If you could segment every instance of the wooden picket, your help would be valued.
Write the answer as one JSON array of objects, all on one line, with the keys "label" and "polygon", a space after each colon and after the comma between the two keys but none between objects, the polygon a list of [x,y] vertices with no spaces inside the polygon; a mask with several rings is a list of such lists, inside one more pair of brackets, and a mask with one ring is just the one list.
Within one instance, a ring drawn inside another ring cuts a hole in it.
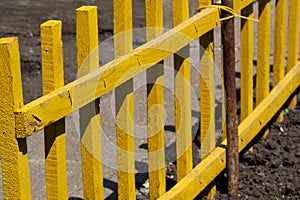
[{"label": "wooden picket", "polygon": [[[102,153],[100,119],[100,103],[99,99],[90,102],[79,110],[80,120],[81,151],[82,163],[82,171],[83,183],[84,199],[102,199],[104,196],[102,168]],[[99,66],[98,43],[98,26],[97,7],[93,6],[84,6],[76,9],[76,38],[77,50],[78,76],[81,77],[98,68]],[[84,92],[93,92],[88,89]]]},{"label": "wooden picket", "polygon": [[[150,195],[150,199],[156,199],[165,193],[166,187],[165,157],[164,152],[164,106],[164,63],[165,62],[161,61],[157,64],[156,64],[146,71],[147,87],[147,99],[148,121],[148,150],[149,168],[148,166],[149,173]],[[145,0],[146,31],[146,40],[149,41],[157,37],[163,33],[163,0]]]},{"label": "wooden picket", "polygon": [[0,41],[0,59],[1,71],[0,69],[1,87],[0,97],[1,118],[0,129],[1,127],[0,141],[2,172],[3,191],[6,199],[31,199],[30,184],[28,161],[28,156],[26,138],[20,139],[16,139],[16,123],[13,111],[23,105],[22,84],[21,80],[20,61],[18,38],[2,38]]},{"label": "wooden picket", "polygon": [[[175,83],[175,103],[175,114],[176,120],[175,126],[176,138],[177,142],[176,144],[177,166],[177,180],[180,181],[184,177],[191,171],[193,167],[192,156],[192,147],[191,140],[192,142],[191,117],[191,102],[190,79],[190,67],[189,46],[186,46],[179,51],[174,54]],[[189,5],[187,0],[173,0],[173,26],[175,27],[189,18]]]},{"label": "wooden picket", "polygon": [[[147,90],[148,144],[150,199],[193,199],[210,184],[208,196],[212,198],[216,191],[214,184],[215,177],[225,169],[227,139],[223,140],[221,146],[216,146],[215,126],[214,39],[213,29],[223,20],[220,16],[221,7],[211,7],[212,0],[199,0],[199,13],[189,18],[189,0],[173,0],[172,8],[173,28],[164,33],[163,28],[163,0],[145,0],[146,37],[147,43],[133,50],[133,34],[132,1],[114,0],[114,60],[99,68],[98,29],[97,6],[84,6],[76,9],[76,31],[78,79],[64,86],[63,78],[63,58],[61,33],[62,25],[59,20],[50,20],[41,25],[42,72],[43,82],[43,96],[23,106],[19,51],[17,38],[0,38],[0,76],[1,90],[0,94],[1,122],[0,147],[2,158],[2,180],[5,199],[31,199],[30,184],[26,138],[44,129],[45,149],[47,199],[68,199],[68,186],[66,164],[66,147],[65,116],[79,109],[80,121],[83,191],[84,199],[104,199],[104,191],[102,169],[102,149],[99,98],[111,90],[115,89],[118,181],[118,199],[136,199],[134,147],[134,96],[133,77],[146,70],[147,82]],[[274,88],[269,92],[270,80],[270,42],[271,0],[259,1],[258,47],[256,91],[256,107],[253,111],[253,74],[254,32],[253,20],[254,14],[254,0],[235,0],[233,12],[241,11],[241,15],[245,17],[241,21],[241,122],[238,128],[239,136],[239,152],[245,149],[282,107],[300,85],[300,64],[298,56],[300,4],[298,0],[289,0],[289,10],[287,1],[278,0],[276,6],[274,47]],[[177,184],[170,190],[166,192],[166,172],[164,134],[164,59],[174,54],[174,83],[175,93],[174,98],[177,165]],[[190,65],[190,43],[197,38],[204,51],[200,55],[200,128],[201,162],[193,168],[192,155],[192,123],[190,82],[191,78]],[[289,11],[288,21],[288,46],[286,46],[286,27],[287,11]],[[285,75],[285,53],[286,49],[288,53],[287,60],[287,72]],[[293,99],[291,106],[296,105]],[[281,114],[278,120],[283,120]]]},{"label": "wooden picket", "polygon": [[[115,88],[116,110],[116,125],[118,156],[117,160],[118,164],[118,199],[136,199],[135,188],[135,172],[134,149],[134,107],[133,78]],[[114,51],[115,59],[129,52],[132,48],[132,0],[114,0],[113,4],[114,6]]]},{"label": "wooden picket", "polygon": [[[45,168],[46,172],[46,179],[47,199],[66,199],[68,195],[67,173],[66,168],[66,144],[65,123],[65,119],[63,118],[58,121],[44,128],[45,157],[46,164]],[[42,66],[43,94],[45,95],[56,89],[64,86],[64,75],[63,62],[61,30],[62,26],[61,21],[50,20],[41,25],[41,40],[42,62]]]}]

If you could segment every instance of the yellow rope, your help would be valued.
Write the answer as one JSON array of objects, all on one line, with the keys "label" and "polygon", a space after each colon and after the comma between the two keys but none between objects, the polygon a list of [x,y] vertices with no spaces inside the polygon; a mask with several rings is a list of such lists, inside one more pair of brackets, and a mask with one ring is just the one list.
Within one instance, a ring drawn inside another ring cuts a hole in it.
[{"label": "yellow rope", "polygon": [[200,12],[202,9],[207,8],[216,8],[220,10],[224,10],[233,15],[226,17],[220,19],[220,21],[222,21],[230,19],[236,17],[240,18],[254,21],[259,22],[259,20],[254,18],[248,17],[243,16],[235,12],[234,11],[232,8],[226,6],[220,5],[209,5],[205,6],[201,6],[195,10],[198,12]]}]

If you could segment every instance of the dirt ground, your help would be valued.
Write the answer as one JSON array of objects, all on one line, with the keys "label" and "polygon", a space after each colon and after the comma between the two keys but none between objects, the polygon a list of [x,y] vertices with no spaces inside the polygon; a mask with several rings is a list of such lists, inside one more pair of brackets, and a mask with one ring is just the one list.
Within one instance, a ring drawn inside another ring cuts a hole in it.
[{"label": "dirt ground", "polygon": [[[18,36],[20,45],[21,62],[24,102],[28,103],[42,95],[41,78],[41,67],[39,29],[39,25],[49,19],[60,19],[63,23],[63,30],[65,83],[71,82],[76,78],[77,70],[76,60],[75,21],[75,9],[83,5],[97,5],[99,10],[99,37],[101,42],[112,35],[112,1],[80,0],[73,1],[61,0],[48,1],[34,0],[1,0],[0,5],[0,37],[11,36]],[[241,199],[299,199],[299,185],[300,171],[299,162],[300,138],[297,134],[300,124],[300,111],[298,105],[298,109],[292,110],[286,116],[286,120],[282,123],[273,125],[269,136],[265,139],[260,140],[254,147],[254,153],[248,152],[242,157],[240,167],[240,187]],[[79,136],[77,132],[78,128],[74,122],[77,113],[67,116],[67,163],[69,186],[69,197],[74,200],[83,198],[82,190]],[[43,133],[28,138],[29,161],[31,174],[32,195],[33,199],[45,199],[45,183]],[[104,166],[104,182],[106,199],[116,199],[117,178],[115,170]],[[144,0],[134,0],[134,28],[144,27]],[[138,184],[137,199],[148,199],[147,175],[143,173],[137,175]],[[174,112],[168,112],[166,134],[174,135]],[[170,18],[170,0],[166,0],[164,4],[165,14],[165,27],[171,27]],[[142,113],[139,117],[140,132],[144,133],[143,125],[146,123],[145,108],[140,106],[136,109]],[[113,116],[109,115],[103,123],[110,134]],[[175,172],[171,170],[168,175],[168,187],[172,186],[174,182],[173,176]],[[226,199],[225,190],[218,186],[219,190],[217,199]],[[141,144],[145,144],[145,138],[141,137],[139,149],[144,154],[147,150]],[[192,16],[198,0],[193,0],[189,10]],[[111,94],[109,94],[101,101],[104,106],[111,101]],[[144,162],[139,162],[137,166],[143,168],[147,167]],[[198,156],[199,151],[194,144],[194,155]],[[193,121],[198,120],[200,114],[193,116]],[[0,199],[3,198],[2,186],[0,186]],[[193,122],[193,129],[197,130],[197,122]],[[167,105],[167,110],[173,106],[173,103]],[[219,183],[225,183],[221,175]],[[216,50],[220,52],[220,46],[216,46]],[[143,74],[139,79],[144,79]],[[143,104],[137,100],[139,105]],[[140,92],[145,94],[145,90]],[[195,160],[195,164],[200,160]],[[194,87],[198,90],[198,86]]]},{"label": "dirt ground", "polygon": [[[279,123],[273,123],[271,126],[270,132],[266,139],[260,139],[257,144],[254,145],[254,151],[252,152],[247,151],[240,159],[239,170],[240,175],[239,180],[239,189],[240,199],[268,199],[272,200],[285,199],[300,199],[300,128],[300,103],[296,108],[288,111],[283,122]],[[226,174],[222,174],[219,178],[218,193],[215,199],[227,199],[226,191],[226,187],[219,185],[224,182]]]}]

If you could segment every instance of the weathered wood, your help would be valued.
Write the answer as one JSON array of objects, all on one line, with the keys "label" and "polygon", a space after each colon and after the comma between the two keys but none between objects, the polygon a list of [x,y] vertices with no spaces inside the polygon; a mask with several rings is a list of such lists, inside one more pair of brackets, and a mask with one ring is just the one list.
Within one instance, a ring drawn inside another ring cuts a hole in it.
[{"label": "weathered wood", "polygon": [[[238,129],[239,135],[239,152],[241,152],[253,139],[273,117],[290,96],[300,85],[300,61],[275,87],[271,92],[244,121],[240,124]],[[226,150],[222,148],[218,147],[212,152],[199,164],[184,178],[169,191],[159,198],[160,200],[169,199],[167,200],[194,199],[207,185],[211,183],[220,172],[223,171],[226,166]],[[222,146],[227,147],[227,140],[222,142]]]},{"label": "weathered wood", "polygon": [[178,183],[174,187],[159,198],[159,200],[175,200],[190,199],[194,199],[199,193],[205,189],[212,180],[214,180],[217,175],[225,168],[226,164],[226,150],[222,148],[218,147],[215,150],[208,154],[209,155],[189,173]]},{"label": "weathered wood", "polygon": [[[118,199],[136,199],[135,184],[135,172],[134,149],[134,107],[133,78],[127,81],[115,89],[116,115],[116,123],[117,145],[118,151],[117,155],[118,169]],[[114,51],[115,59],[129,52],[132,48],[132,1],[130,0],[113,0],[114,10]]]},{"label": "weathered wood", "polygon": [[[240,57],[241,61],[241,121],[242,121],[252,112],[253,108],[253,68],[254,38],[253,40],[254,35],[253,22],[252,20],[241,19],[241,53]],[[241,15],[246,17],[253,18],[254,14],[253,13],[253,4],[250,4],[241,11]]]},{"label": "weathered wood", "polygon": [[[67,173],[66,168],[66,144],[65,123],[65,119],[63,118],[49,126],[45,127],[44,132],[45,154],[46,185],[46,191],[47,199],[68,199]],[[62,26],[61,21],[50,20],[40,25],[41,33],[41,41],[42,63],[43,94],[45,95],[54,90],[64,86],[63,52],[62,51]]]},{"label": "weathered wood", "polygon": [[[214,57],[214,31],[212,30],[200,37],[200,90],[200,127],[201,161],[213,150],[214,150],[216,141],[215,136],[215,85],[214,76],[215,72]],[[199,6],[208,6],[212,4],[212,0],[199,0]],[[207,194],[209,198],[213,198],[216,192],[216,187],[212,186],[211,191]]]},{"label": "weathered wood", "polygon": [[[257,50],[258,48],[257,57],[257,70],[256,75],[257,73],[256,86],[256,106],[259,105],[262,100],[269,94],[270,76],[270,32],[271,24],[270,26],[271,10],[271,4],[270,0],[263,0],[259,1],[259,21],[260,19],[258,26],[258,45]],[[266,130],[265,134],[265,138],[267,136],[268,132],[268,130]]]},{"label": "weathered wood", "polygon": [[235,12],[237,12],[245,8],[249,5],[255,2],[255,0],[233,0],[233,8]]},{"label": "weathered wood", "polygon": [[31,199],[30,182],[28,163],[28,156],[26,139],[16,139],[16,120],[13,111],[23,105],[22,87],[20,65],[20,59],[18,42],[18,38],[2,38],[0,41],[0,103],[1,116],[0,129],[1,130],[0,139],[1,161],[2,165],[2,180],[5,199],[20,199],[24,200]]},{"label": "weathered wood", "polygon": [[[275,86],[266,99],[262,101],[260,105],[258,105],[255,109],[239,126],[239,152],[241,152],[252,140],[267,124],[283,105],[288,99],[291,95],[300,85],[300,78],[299,80],[300,72],[300,61],[291,71],[287,73],[285,77]],[[222,144],[226,146],[227,142],[226,140]]]},{"label": "weathered wood", "polygon": [[[102,166],[102,153],[100,119],[99,99],[90,102],[79,110],[80,118],[81,151],[82,161],[83,191],[84,195],[84,199],[103,199],[104,197]],[[76,32],[77,52],[78,76],[81,77],[99,67],[98,40],[98,30],[97,7],[93,6],[84,6],[76,9]],[[77,101],[80,97],[73,97],[73,101]],[[89,90],[92,96],[95,91]],[[78,91],[74,91],[74,93]]]},{"label": "weathered wood", "polygon": [[[274,79],[273,82],[273,86],[277,86],[275,85],[284,77],[285,71],[285,55],[286,35],[286,21],[287,5],[287,1],[285,0],[277,0],[276,3],[275,24],[275,28],[274,49],[274,54],[273,75]],[[283,112],[280,112],[279,117],[278,115],[277,121],[279,122],[283,120]]]},{"label": "weathered wood", "polygon": [[[191,109],[191,99],[190,76],[190,56],[189,47],[188,45],[174,54],[175,83],[175,93],[174,97],[175,111],[175,122],[176,140],[177,174],[177,180],[179,181],[193,168],[192,155],[192,148]],[[187,0],[173,0],[173,25],[174,27],[178,25],[189,18],[189,5]]]},{"label": "weathered wood", "polygon": [[20,109],[15,110],[17,125],[17,137],[25,137],[33,134],[42,129],[46,126],[80,108],[97,98],[105,94],[109,91],[125,82],[136,75],[152,66],[156,63],[181,49],[195,39],[215,27],[219,22],[219,16],[218,9],[213,8],[202,11],[168,32],[130,52],[126,55],[119,58],[84,76],[53,92],[27,104]]},{"label": "weathered wood", "polygon": [[[149,169],[150,199],[152,200],[156,199],[166,192],[166,180],[164,146],[164,62],[159,60],[160,62],[156,64],[147,70],[146,74],[147,82],[147,104],[148,126],[148,149]],[[146,36],[147,42],[157,37],[163,33],[163,0],[146,0],[145,3],[146,25]]]},{"label": "weathered wood", "polygon": [[[295,66],[298,61],[299,45],[299,31],[300,11],[300,1],[298,0],[290,0],[289,8],[289,12],[288,31],[288,48],[287,67],[287,71],[291,70],[293,66]],[[290,103],[289,107],[292,108],[296,105],[297,101],[296,96],[295,96]]]}]

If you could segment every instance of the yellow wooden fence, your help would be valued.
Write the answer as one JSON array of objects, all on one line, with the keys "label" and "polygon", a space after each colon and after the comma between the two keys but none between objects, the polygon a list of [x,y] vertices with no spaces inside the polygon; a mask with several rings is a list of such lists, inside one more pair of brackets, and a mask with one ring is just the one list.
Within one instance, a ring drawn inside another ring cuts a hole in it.
[{"label": "yellow wooden fence", "polygon": [[[133,116],[134,106],[133,77],[147,70],[147,81],[152,83],[147,89],[149,171],[150,199],[192,199],[205,189],[226,166],[226,138],[220,147],[215,147],[214,95],[214,67],[210,60],[214,58],[214,28],[221,24],[220,10],[216,7],[210,7],[211,0],[199,0],[199,12],[189,18],[189,5],[187,0],[173,0],[173,29],[163,33],[163,0],[145,0],[146,27],[150,28],[146,32],[147,43],[133,50],[132,45],[132,0],[114,0],[114,50],[115,59],[99,68],[97,6],[84,6],[76,9],[76,27],[78,79],[64,86],[63,79],[63,58],[61,33],[62,23],[57,20],[50,20],[41,25],[43,96],[23,106],[18,38],[0,38],[0,80],[1,86],[0,99],[1,121],[0,146],[2,157],[2,180],[5,199],[31,199],[31,195],[26,138],[44,129],[45,139],[46,177],[47,199],[68,199],[68,187],[66,169],[66,149],[65,116],[77,110],[85,117],[80,120],[83,190],[85,199],[104,199],[100,121],[99,98],[111,90],[116,89],[116,126],[118,153],[118,199],[135,199],[134,132]],[[300,4],[300,0],[277,0],[275,7],[274,57],[273,72],[274,76],[273,89],[269,91],[270,82],[271,4],[272,0],[259,0],[258,16],[254,16],[254,0],[234,0],[234,12],[241,12],[242,16],[259,19],[258,26],[256,85],[256,106],[253,112],[253,85],[254,21],[247,19],[241,19],[240,41],[241,85],[241,122],[238,128],[239,136],[239,151],[242,151],[282,107],[289,97],[296,91],[300,84],[300,64],[298,60]],[[178,72],[175,78],[176,147],[177,157],[177,173],[178,183],[170,190],[166,192],[166,177],[164,153],[164,112],[155,105],[164,106],[164,75],[163,60],[174,53],[174,68]],[[190,68],[189,44],[198,37],[210,59],[200,55],[200,69],[201,145],[201,162],[194,169],[192,165],[192,154]],[[212,187],[209,195],[213,197],[216,187]],[[287,53],[287,66],[285,63],[286,51]],[[296,105],[294,99],[290,106]],[[278,120],[283,120],[280,114]]]}]

